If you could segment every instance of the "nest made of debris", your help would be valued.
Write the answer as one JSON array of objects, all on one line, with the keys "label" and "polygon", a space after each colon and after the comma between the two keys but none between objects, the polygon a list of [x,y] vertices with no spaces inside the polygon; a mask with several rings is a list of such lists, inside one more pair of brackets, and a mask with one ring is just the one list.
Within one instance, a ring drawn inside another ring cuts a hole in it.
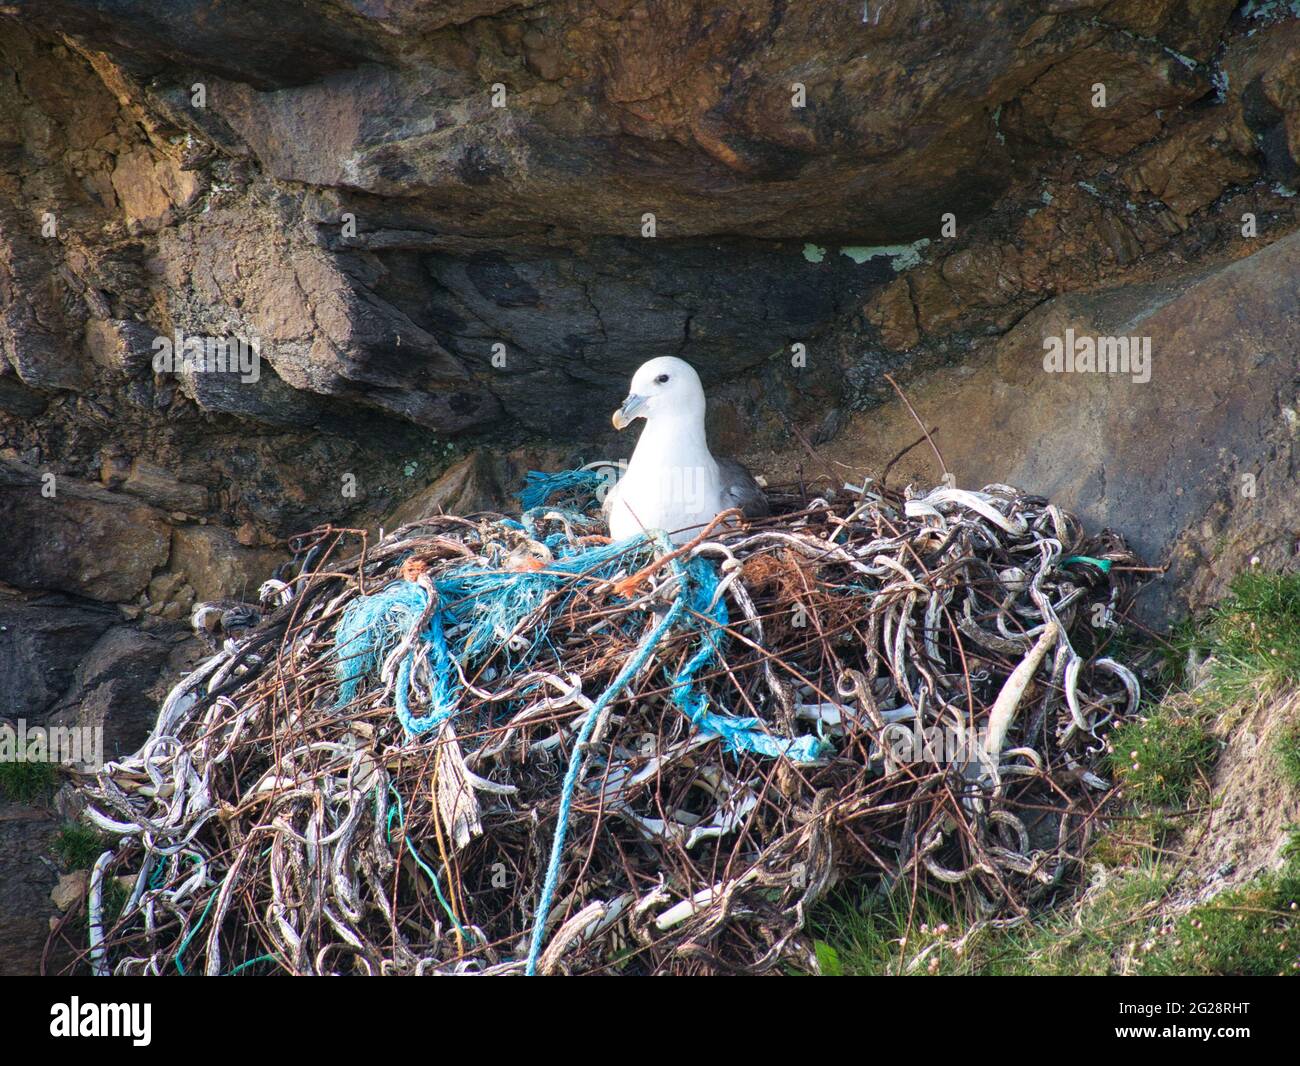
[{"label": "nest made of debris", "polygon": [[[757,523],[723,519],[680,550],[656,537],[609,545],[591,497],[577,484],[567,498],[511,515],[442,516],[401,528],[372,546],[360,532],[325,527],[299,539],[315,564],[287,585],[278,611],[222,648],[172,690],[144,747],[82,787],[87,817],[114,840],[92,871],[89,944],[79,960],[99,973],[753,973],[817,966],[805,929],[810,911],[835,883],[850,877],[941,892],[979,916],[1025,914],[1068,883],[1109,789],[1096,772],[1110,725],[1137,711],[1138,678],[1105,650],[1142,569],[1117,535],[1086,536],[1076,519],[1044,499],[995,484],[977,492],[943,487],[910,498],[851,485],[832,493],[769,489],[774,515]],[[117,915],[104,886],[129,884]]]}]

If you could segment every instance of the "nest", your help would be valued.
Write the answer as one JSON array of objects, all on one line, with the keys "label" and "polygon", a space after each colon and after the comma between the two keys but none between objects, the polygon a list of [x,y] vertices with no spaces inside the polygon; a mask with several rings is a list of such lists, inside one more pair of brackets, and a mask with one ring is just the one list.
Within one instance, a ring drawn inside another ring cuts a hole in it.
[{"label": "nest", "polygon": [[[83,790],[87,817],[115,840],[92,871],[88,962],[96,973],[752,973],[817,967],[808,932],[810,912],[835,884],[851,879],[942,893],[977,918],[1023,915],[1061,889],[1077,866],[1109,786],[1096,774],[1107,728],[1137,710],[1138,679],[1104,648],[1132,598],[1137,561],[1115,534],[1085,535],[1076,519],[1043,499],[994,484],[976,493],[944,487],[911,499],[853,488],[815,498],[799,490],[771,491],[775,515],[758,523],[719,522],[685,550],[666,556],[666,541],[608,545],[580,500],[508,516],[440,517],[402,528],[368,550],[356,531],[322,528],[302,539],[316,565],[285,588],[285,604],[174,687],[140,753],[107,766]],[[126,885],[120,913],[105,904],[109,884]]]}]

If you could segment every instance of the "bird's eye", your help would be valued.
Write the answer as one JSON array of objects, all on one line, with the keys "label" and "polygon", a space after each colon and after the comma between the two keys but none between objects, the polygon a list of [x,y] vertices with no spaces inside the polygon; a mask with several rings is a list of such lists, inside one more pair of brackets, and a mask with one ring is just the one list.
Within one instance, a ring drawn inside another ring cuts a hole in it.
[{"label": "bird's eye", "polygon": [[669,374],[661,374],[655,379],[656,383],[660,384],[664,384],[668,382],[669,378]]}]

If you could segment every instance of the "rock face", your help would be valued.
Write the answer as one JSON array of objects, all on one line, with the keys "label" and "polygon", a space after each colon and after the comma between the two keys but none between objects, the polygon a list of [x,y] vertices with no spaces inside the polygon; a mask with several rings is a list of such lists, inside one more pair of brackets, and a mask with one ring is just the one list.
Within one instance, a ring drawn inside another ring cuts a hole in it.
[{"label": "rock face", "polygon": [[157,717],[157,708],[150,689],[171,652],[171,641],[154,634],[126,627],[115,627],[107,632],[90,650],[77,666],[71,685],[48,720],[50,724],[103,730],[103,759],[114,759],[135,751]]},{"label": "rock face", "polygon": [[0,499],[15,546],[22,544],[23,550],[11,550],[0,555],[0,579],[23,588],[64,590],[101,602],[123,602],[141,593],[155,569],[167,561],[170,530],[155,510],[99,488],[51,475],[48,479],[16,464],[0,465]]},{"label": "rock face", "polygon": [[[212,0],[169,5],[46,0],[7,7],[5,52],[15,70],[7,138],[48,169],[39,183],[16,172],[10,212],[11,364],[26,385],[87,389],[93,374],[62,349],[80,329],[100,364],[129,377],[148,334],[257,337],[263,361],[259,381],[181,374],[175,390],[201,409],[278,425],[315,423],[325,397],[452,435],[510,420],[537,432],[583,440],[598,428],[585,400],[594,388],[608,397],[645,356],[671,352],[699,361],[716,381],[755,367],[788,343],[813,337],[893,273],[886,258],[805,258],[808,241],[861,249],[937,238],[946,212],[966,227],[1024,179],[1079,154],[1103,164],[1162,137],[1181,110],[1212,93],[1212,57],[1235,5],[1229,0],[1182,4],[980,2],[953,6],[910,0],[848,10],[750,0],[720,10],[699,0],[528,3],[267,3],[237,21]],[[1170,206],[1185,213],[1213,182],[1177,143],[1137,171],[1158,196],[1180,165],[1196,170]],[[1219,173],[1245,182],[1258,168],[1234,157]],[[32,227],[49,212],[56,236]]]},{"label": "rock face", "polygon": [[52,706],[63,692],[82,659],[105,631],[116,621],[115,612],[75,601],[69,597],[47,594],[35,597],[24,596],[16,591],[0,588],[0,693],[4,693],[2,717],[36,719]]},{"label": "rock face", "polygon": [[42,809],[11,804],[0,805],[0,913],[4,918],[4,931],[0,938],[0,975],[30,975],[38,973],[42,955],[49,932],[49,920],[56,912],[49,895],[57,883],[57,875],[41,861],[51,847],[58,822],[51,812]]},{"label": "rock face", "polygon": [[[121,748],[140,739],[153,695],[191,656],[184,620],[195,599],[249,595],[286,554],[285,539],[325,522],[373,530],[435,511],[502,507],[523,469],[628,454],[606,420],[641,360],[674,353],[697,365],[709,391],[714,443],[772,476],[875,473],[919,432],[883,375],[906,387],[960,481],[1015,480],[1121,529],[1170,570],[1148,603],[1155,620],[1213,598],[1240,565],[1295,566],[1296,292],[1300,165],[1300,25],[1286,6],[1218,0],[894,0],[853,5],[685,0],[267,0],[235,10],[219,0],[11,0],[0,7],[0,504],[0,715],[102,724]],[[1108,345],[1119,336],[1150,340],[1150,377],[1045,371],[1042,343],[1067,331]],[[891,476],[938,476],[918,449]]]},{"label": "rock face", "polygon": [[[1232,576],[1252,564],[1276,570],[1295,566],[1300,546],[1300,494],[1295,486],[1300,388],[1300,233],[1293,234],[1242,260],[1145,285],[1058,297],[1028,315],[981,359],[920,377],[909,388],[910,400],[927,423],[957,485],[979,485],[999,481],[1032,487],[1097,525],[1121,529],[1145,558],[1172,563],[1169,573],[1146,592],[1144,607],[1153,621],[1206,604],[1222,594]],[[917,427],[902,404],[890,404],[857,418],[825,450],[825,458],[880,468]],[[922,483],[939,480],[934,454],[917,449],[903,466]],[[1072,338],[1078,351],[1071,366],[1053,364],[1052,352]],[[1090,341],[1106,351],[1090,370],[1081,355]],[[1109,348],[1112,337],[1125,343],[1116,346],[1113,372]]]}]

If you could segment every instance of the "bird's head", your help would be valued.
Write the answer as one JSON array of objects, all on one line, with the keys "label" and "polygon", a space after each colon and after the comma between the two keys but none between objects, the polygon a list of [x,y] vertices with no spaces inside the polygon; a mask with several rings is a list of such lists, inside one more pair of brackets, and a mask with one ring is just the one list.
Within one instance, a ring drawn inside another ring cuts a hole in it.
[{"label": "bird's head", "polygon": [[667,356],[646,361],[634,374],[626,399],[612,417],[614,427],[621,430],[637,418],[650,419],[659,416],[702,418],[705,410],[705,397],[699,377],[694,368],[680,358]]}]

